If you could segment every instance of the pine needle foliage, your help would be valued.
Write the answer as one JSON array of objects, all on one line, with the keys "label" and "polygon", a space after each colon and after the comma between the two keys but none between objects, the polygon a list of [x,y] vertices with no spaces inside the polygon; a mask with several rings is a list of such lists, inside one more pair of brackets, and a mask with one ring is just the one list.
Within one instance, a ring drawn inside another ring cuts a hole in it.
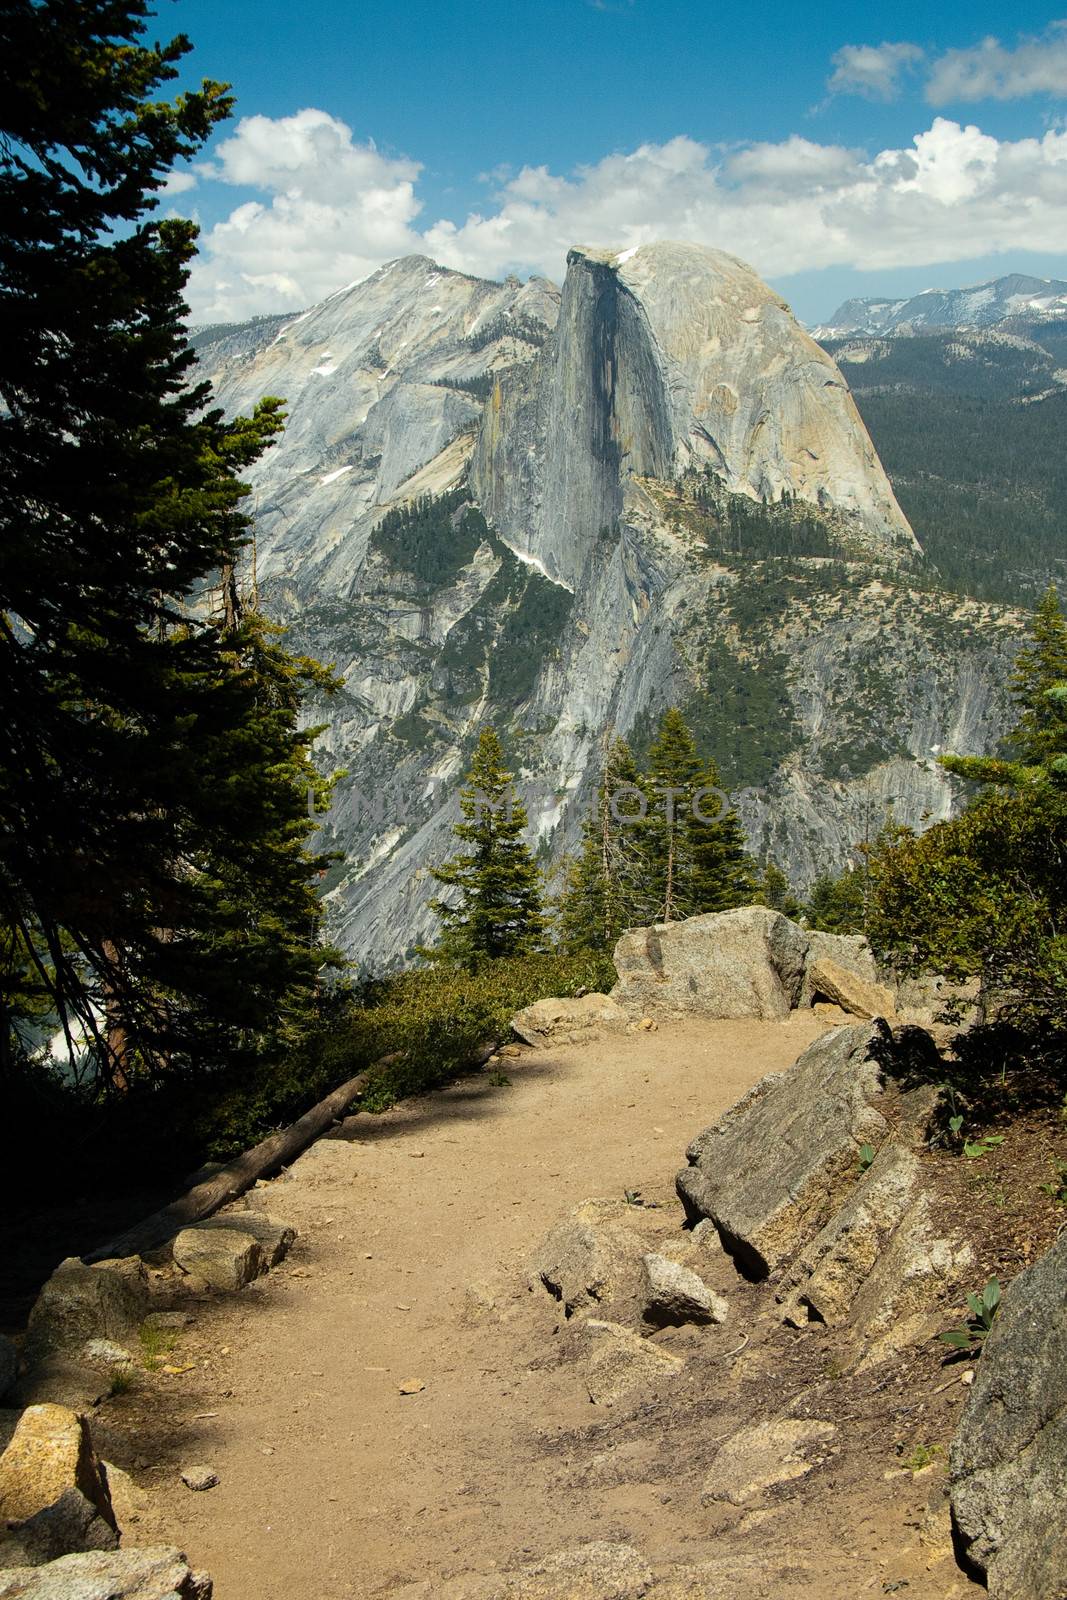
[{"label": "pine needle foliage", "polygon": [[[232,104],[222,84],[161,99],[190,43],[181,36],[162,46],[144,42],[149,9],[141,0],[9,0],[0,13],[6,84],[0,118],[0,544],[0,934],[5,952],[0,1008],[0,1067],[20,1049],[28,978],[46,995],[71,1052],[105,1088],[128,1089],[137,1078],[220,1068],[238,1057],[256,1059],[293,1033],[312,1000],[322,962],[314,881],[326,862],[312,850],[308,795],[326,796],[308,755],[315,730],[298,727],[305,695],[331,686],[322,667],[286,652],[275,629],[242,607],[236,575],[248,531],[241,475],[283,427],[282,401],[266,397],[252,416],[226,422],[192,372],[183,295],[198,230],[189,221],[157,218],[158,194],[175,162],[193,158]],[[202,605],[206,586],[222,581],[219,615]]]},{"label": "pine needle foliage", "polygon": [[512,775],[505,767],[501,740],[493,727],[484,727],[459,799],[461,820],[452,827],[455,838],[468,847],[431,872],[436,881],[455,895],[430,902],[444,924],[441,940],[428,954],[435,961],[475,967],[484,960],[518,956],[544,947],[547,925],[543,902],[541,876],[524,837],[528,824],[526,810],[514,787]]}]

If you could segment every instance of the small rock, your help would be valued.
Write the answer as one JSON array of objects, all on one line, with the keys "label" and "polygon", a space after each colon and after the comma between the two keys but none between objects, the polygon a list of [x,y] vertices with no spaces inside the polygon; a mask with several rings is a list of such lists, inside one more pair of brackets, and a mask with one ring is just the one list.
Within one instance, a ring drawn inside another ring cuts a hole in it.
[{"label": "small rock", "polygon": [[411,1395],[419,1393],[425,1390],[426,1385],[422,1380],[416,1379],[409,1379],[401,1381],[398,1385],[398,1390],[401,1395]]},{"label": "small rock", "polygon": [[655,1031],[657,1026],[655,1022],[652,1018],[646,1016],[641,1019],[639,1025],[640,1029],[644,1031]]},{"label": "small rock", "polygon": [[124,1347],[107,1340],[98,1339],[89,1341],[85,1346],[83,1353],[86,1359],[108,1367],[131,1366],[134,1360],[132,1353]]},{"label": "small rock", "polygon": [[500,1048],[498,1055],[503,1058],[514,1059],[521,1057],[524,1052],[521,1047],[515,1044],[506,1044]]},{"label": "small rock", "polygon": [[724,1298],[711,1290],[696,1273],[685,1266],[658,1253],[644,1255],[645,1293],[644,1318],[658,1326],[679,1325],[686,1323],[723,1323],[728,1316],[728,1305]]},{"label": "small rock", "polygon": [[182,1469],[180,1476],[182,1482],[188,1489],[198,1492],[206,1491],[218,1485],[219,1478],[216,1472],[208,1466],[199,1464]]}]

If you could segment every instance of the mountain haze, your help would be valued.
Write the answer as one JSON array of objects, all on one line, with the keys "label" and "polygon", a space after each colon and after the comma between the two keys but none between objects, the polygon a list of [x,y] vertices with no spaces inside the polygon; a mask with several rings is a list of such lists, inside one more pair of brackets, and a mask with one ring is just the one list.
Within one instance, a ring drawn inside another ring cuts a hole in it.
[{"label": "mountain haze", "polygon": [[257,576],[269,609],[289,624],[295,641],[338,667],[345,689],[324,712],[323,760],[347,769],[325,830],[345,856],[325,885],[339,940],[373,966],[395,961],[433,930],[426,867],[448,853],[452,795],[480,723],[500,726],[529,805],[532,830],[549,860],[574,840],[607,730],[642,739],[664,705],[681,704],[736,795],[756,852],[772,851],[801,883],[834,866],[893,806],[900,821],[947,814],[952,790],[932,758],[939,748],[990,749],[1006,723],[1002,681],[1018,623],[1011,613],[930,591],[921,576],[921,554],[838,367],[744,262],[701,246],[661,242],[621,253],[574,248],[562,292],[546,281],[486,283],[414,256],[390,264],[298,317],[198,332],[198,358],[227,411],[247,410],[265,392],[286,396],[291,419],[282,441],[254,470]]}]

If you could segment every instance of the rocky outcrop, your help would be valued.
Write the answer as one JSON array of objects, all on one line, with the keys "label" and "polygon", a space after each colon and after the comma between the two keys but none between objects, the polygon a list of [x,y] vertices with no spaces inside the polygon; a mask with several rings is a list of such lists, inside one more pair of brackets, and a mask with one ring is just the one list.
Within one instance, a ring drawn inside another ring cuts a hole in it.
[{"label": "rocky outcrop", "polygon": [[118,1543],[118,1531],[108,1491],[106,1472],[94,1453],[86,1419],[59,1405],[33,1405],[24,1411],[0,1460],[0,1529],[0,1566],[35,1566],[75,1551],[115,1549]]},{"label": "rocky outcrop", "polygon": [[870,1365],[935,1332],[944,1295],[973,1265],[973,1249],[959,1234],[935,1226],[916,1151],[903,1142],[887,1142],[856,1183],[833,1219],[808,1242],[780,1288],[784,1319],[799,1327],[811,1320],[835,1328],[845,1328],[853,1365]]},{"label": "rocky outcrop", "polygon": [[103,1339],[122,1345],[132,1338],[149,1308],[148,1280],[143,1262],[137,1257],[103,1261],[87,1267],[77,1256],[64,1260],[45,1283],[30,1314],[23,1354],[33,1363],[57,1354],[77,1352],[93,1339]]},{"label": "rocky outcrop", "polygon": [[863,1144],[881,1145],[890,1129],[880,1106],[885,1088],[883,1070],[871,1050],[879,1031],[858,1025],[831,1032],[816,1041],[787,1073],[768,1075],[727,1113],[722,1122],[704,1131],[687,1149],[688,1166],[677,1176],[678,1191],[690,1220],[712,1219],[726,1248],[745,1272],[760,1278],[784,1263],[829,1222],[855,1182],[859,1152]]},{"label": "rocky outcrop", "polygon": [[987,1340],[950,1455],[952,1515],[960,1549],[968,1563],[984,1573],[992,1600],[1063,1600],[1067,1570],[1067,1522],[1063,1514],[1063,1489],[1067,1476],[1067,1234],[1062,1234],[1049,1251],[1011,1283]]},{"label": "rocky outcrop", "polygon": [[36,1568],[21,1567],[0,1571],[0,1600],[211,1600],[212,1586],[209,1576],[191,1571],[185,1556],[175,1548],[163,1547],[71,1554]]},{"label": "rocky outcrop", "polygon": [[620,977],[611,997],[633,1016],[648,1013],[693,1014],[709,1017],[748,1017],[766,1020],[783,1017],[797,1004],[803,981],[807,942],[802,930],[779,913],[755,906],[733,911],[690,918],[681,922],[635,930],[621,937],[613,958]]},{"label": "rocky outcrop", "polygon": [[858,1016],[892,1015],[893,993],[876,981],[874,960],[864,938],[808,932],[775,910],[752,906],[629,931],[617,944],[613,959],[620,978],[610,997],[629,1015],[659,1014],[770,1020],[785,1017],[793,1009],[827,999]]},{"label": "rocky outcrop", "polygon": [[837,366],[800,329],[786,305],[739,259],[698,245],[664,242],[617,254],[581,248],[570,251],[556,332],[530,366],[504,377],[481,431],[471,473],[474,493],[496,527],[573,586],[602,526],[612,526],[624,509],[629,478],[671,479],[688,468],[709,468],[728,490],[772,503],[787,494],[819,506],[829,502],[847,515],[855,544],[895,559],[918,550]]}]

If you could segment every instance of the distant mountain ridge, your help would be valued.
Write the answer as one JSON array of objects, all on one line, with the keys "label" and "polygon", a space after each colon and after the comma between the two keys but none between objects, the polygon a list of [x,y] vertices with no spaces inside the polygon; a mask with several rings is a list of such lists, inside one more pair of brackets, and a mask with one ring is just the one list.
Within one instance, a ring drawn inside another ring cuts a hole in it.
[{"label": "distant mountain ridge", "polygon": [[850,299],[843,303],[826,323],[811,330],[814,338],[822,340],[858,333],[877,335],[904,334],[962,328],[989,328],[1016,318],[1067,319],[1067,281],[1041,278],[1015,273],[969,287],[927,290],[908,298],[871,297]]}]

